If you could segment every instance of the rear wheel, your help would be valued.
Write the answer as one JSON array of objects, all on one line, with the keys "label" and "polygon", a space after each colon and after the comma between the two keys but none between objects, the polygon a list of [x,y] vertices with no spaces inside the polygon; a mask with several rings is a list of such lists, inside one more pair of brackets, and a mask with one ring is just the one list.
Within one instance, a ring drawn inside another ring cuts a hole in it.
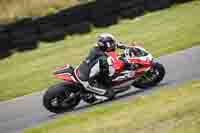
[{"label": "rear wheel", "polygon": [[58,84],[49,88],[45,93],[43,97],[43,104],[45,108],[51,112],[56,113],[61,113],[72,109],[79,104],[80,100],[81,100],[80,96],[75,96],[75,93],[74,93],[68,90],[69,86],[68,87],[65,83],[62,83]]},{"label": "rear wheel", "polygon": [[138,81],[134,82],[133,86],[135,86],[135,87],[144,89],[155,86],[156,85],[163,80],[163,79],[165,75],[165,69],[163,65],[157,62],[155,64],[154,62],[153,68],[146,72]]}]

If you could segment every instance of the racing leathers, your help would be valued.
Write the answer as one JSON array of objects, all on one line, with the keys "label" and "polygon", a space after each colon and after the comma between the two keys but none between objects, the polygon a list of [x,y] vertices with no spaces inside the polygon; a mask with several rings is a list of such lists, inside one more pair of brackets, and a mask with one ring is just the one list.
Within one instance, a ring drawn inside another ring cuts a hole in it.
[{"label": "racing leathers", "polygon": [[[111,79],[110,77],[115,73],[115,71],[113,67],[110,59],[107,53],[99,48],[100,47],[95,47],[93,48],[92,48],[87,58],[81,63],[77,69],[78,70],[78,74],[77,77],[86,90],[93,92],[100,95],[106,95],[107,91],[111,89],[109,85],[110,85]],[[93,83],[94,79],[98,76],[102,77],[98,79],[101,79],[101,84],[100,84],[97,86]],[[117,45],[116,47],[121,49],[125,49],[127,47],[124,45]]]}]

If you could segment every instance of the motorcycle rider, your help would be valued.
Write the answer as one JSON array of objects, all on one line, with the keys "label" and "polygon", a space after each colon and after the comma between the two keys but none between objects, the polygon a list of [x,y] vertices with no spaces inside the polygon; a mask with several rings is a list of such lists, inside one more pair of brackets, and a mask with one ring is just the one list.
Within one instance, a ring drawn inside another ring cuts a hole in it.
[{"label": "motorcycle rider", "polygon": [[[108,52],[115,51],[116,48],[125,49],[128,47],[124,45],[123,44],[118,42],[112,34],[106,33],[102,33],[104,34],[100,34],[97,40],[97,46],[93,47],[90,52],[86,59],[81,63],[77,69],[77,73],[76,76],[85,88],[87,90],[100,95],[105,96],[109,98],[114,96],[114,93],[113,88],[112,90],[110,86],[111,80],[110,76],[111,77],[114,75],[115,71],[112,65],[112,62],[108,55]],[[101,76],[100,80],[101,79],[103,84],[97,85],[93,83],[94,79],[97,76]]]}]

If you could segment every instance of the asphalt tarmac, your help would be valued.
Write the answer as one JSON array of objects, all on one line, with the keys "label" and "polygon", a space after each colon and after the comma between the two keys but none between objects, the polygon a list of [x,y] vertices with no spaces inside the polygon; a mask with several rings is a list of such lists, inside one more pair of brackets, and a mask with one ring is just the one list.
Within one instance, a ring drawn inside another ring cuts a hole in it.
[{"label": "asphalt tarmac", "polygon": [[[35,127],[44,122],[55,119],[64,115],[67,115],[71,113],[77,113],[84,112],[90,110],[94,106],[105,106],[112,103],[114,101],[101,103],[96,105],[87,105],[86,103],[82,102],[77,108],[70,112],[65,112],[67,113],[57,115],[49,112],[42,106],[42,96],[43,92],[39,92],[33,94],[7,101],[3,102],[0,102],[0,133],[15,133],[22,132],[25,128]],[[138,96],[143,95],[147,95],[158,89],[162,88],[164,86],[172,86],[176,85],[181,84],[187,81],[200,79],[200,45],[192,48],[172,54],[160,57],[158,60],[160,62],[165,66],[166,71],[166,75],[163,81],[156,87],[146,91],[142,91],[134,88],[127,92],[119,96],[116,101],[122,101],[131,100]]]}]

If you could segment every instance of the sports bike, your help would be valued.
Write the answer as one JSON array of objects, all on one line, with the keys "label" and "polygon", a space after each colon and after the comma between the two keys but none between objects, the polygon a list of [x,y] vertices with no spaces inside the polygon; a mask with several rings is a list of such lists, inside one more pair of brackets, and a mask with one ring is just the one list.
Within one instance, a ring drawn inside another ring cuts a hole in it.
[{"label": "sports bike", "polygon": [[[155,86],[162,81],[165,75],[165,69],[163,65],[154,59],[152,55],[141,46],[128,47],[128,48],[124,50],[123,54],[119,54],[116,52],[108,52],[110,60],[111,58],[113,68],[115,69],[115,73],[111,80],[110,85],[115,94],[112,98],[117,94],[124,92],[132,88],[132,87],[136,87],[142,89],[146,89]],[[54,73],[55,77],[64,81],[48,88],[48,90],[44,93],[43,100],[43,104],[45,108],[51,112],[58,113],[64,112],[72,109],[76,107],[80,102],[82,100],[90,104],[92,104],[100,100],[102,100],[100,95],[96,93],[86,90],[82,84],[81,84],[77,78],[78,70],[67,63],[66,65],[57,69]],[[133,65],[138,67],[134,70],[125,68],[126,61],[130,64],[135,64]],[[98,77],[94,81],[95,84],[100,84]],[[133,48],[138,52],[133,54],[130,49]]]}]

